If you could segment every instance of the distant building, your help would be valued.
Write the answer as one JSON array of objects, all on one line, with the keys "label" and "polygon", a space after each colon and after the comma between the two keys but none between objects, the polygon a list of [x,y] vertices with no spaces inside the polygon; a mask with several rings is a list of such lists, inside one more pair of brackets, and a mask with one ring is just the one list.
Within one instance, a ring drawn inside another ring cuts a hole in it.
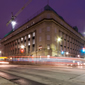
[{"label": "distant building", "polygon": [[[39,11],[39,13],[35,16],[33,18],[29,19],[30,20],[17,29],[15,31],[11,32],[1,40],[1,42],[4,47],[3,53],[5,53],[2,55],[7,56],[18,56],[22,55],[29,56],[63,56],[76,57],[76,56],[81,54],[80,50],[81,50],[84,45],[85,41],[83,36],[75,30],[60,16],[48,5],[47,5],[42,9],[44,10]],[[25,47],[23,53],[21,51],[21,45],[24,45]],[[64,54],[60,53],[63,51],[64,51]],[[60,41],[58,41],[58,38],[60,38]],[[68,54],[65,53],[68,52]]]}]

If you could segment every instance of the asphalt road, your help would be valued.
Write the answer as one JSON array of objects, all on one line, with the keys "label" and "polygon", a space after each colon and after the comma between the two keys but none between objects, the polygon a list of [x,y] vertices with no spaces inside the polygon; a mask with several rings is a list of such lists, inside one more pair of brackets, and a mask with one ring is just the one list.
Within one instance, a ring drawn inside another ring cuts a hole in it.
[{"label": "asphalt road", "polygon": [[14,83],[14,85],[16,84],[19,85],[85,85],[85,67],[65,67],[61,66],[63,67],[59,66],[42,66],[26,65],[0,65],[0,77],[1,77],[8,80],[9,81]]}]

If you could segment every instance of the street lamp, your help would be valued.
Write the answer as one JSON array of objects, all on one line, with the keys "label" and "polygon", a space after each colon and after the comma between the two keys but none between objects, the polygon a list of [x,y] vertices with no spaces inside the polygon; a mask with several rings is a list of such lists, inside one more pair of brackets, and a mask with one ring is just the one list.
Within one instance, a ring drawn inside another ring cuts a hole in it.
[{"label": "street lamp", "polygon": [[21,45],[21,49],[24,49],[26,47],[23,45]]},{"label": "street lamp", "polygon": [[68,53],[70,52],[66,52],[66,55],[70,54]]},{"label": "street lamp", "polygon": [[80,55],[78,55],[78,58],[80,58]]},{"label": "street lamp", "polygon": [[61,40],[61,38],[59,36],[57,40],[59,43]]},{"label": "street lamp", "polygon": [[12,20],[12,23],[11,21],[13,32],[14,30],[14,28],[16,24],[16,21]]}]

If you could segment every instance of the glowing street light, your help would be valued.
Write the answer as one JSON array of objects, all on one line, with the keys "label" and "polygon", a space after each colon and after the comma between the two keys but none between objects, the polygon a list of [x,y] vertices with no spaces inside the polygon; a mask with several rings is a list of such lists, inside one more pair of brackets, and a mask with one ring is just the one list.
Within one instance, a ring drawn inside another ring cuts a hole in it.
[{"label": "glowing street light", "polygon": [[70,52],[66,52],[67,57],[69,53]]},{"label": "glowing street light", "polygon": [[23,45],[21,45],[21,49],[24,49],[26,47]]},{"label": "glowing street light", "polygon": [[0,53],[1,55],[1,50]]},{"label": "glowing street light", "polygon": [[78,55],[78,58],[80,58],[80,55]]},{"label": "glowing street light", "polygon": [[61,40],[61,38],[59,36],[57,40],[59,43]]},{"label": "glowing street light", "polygon": [[66,56],[67,55],[70,53],[66,52]]},{"label": "glowing street light", "polygon": [[11,22],[13,31],[14,31],[14,28],[16,24],[16,22],[14,20]]}]

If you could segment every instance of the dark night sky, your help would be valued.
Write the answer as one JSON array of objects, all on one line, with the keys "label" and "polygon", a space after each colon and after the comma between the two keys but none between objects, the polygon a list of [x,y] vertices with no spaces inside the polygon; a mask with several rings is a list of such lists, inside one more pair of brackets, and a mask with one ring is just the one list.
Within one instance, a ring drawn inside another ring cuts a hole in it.
[{"label": "dark night sky", "polygon": [[[64,20],[72,26],[77,26],[79,30],[79,32],[83,33],[85,30],[85,0],[49,0],[49,4],[58,14],[64,18]],[[23,6],[28,0],[0,0],[0,38],[3,38],[5,34],[6,34],[12,30],[11,24],[10,23],[7,27],[6,24],[10,19],[11,17],[11,12],[15,13],[13,14],[15,15]],[[46,5],[47,5],[47,0],[32,0],[32,2],[17,16],[15,20],[16,20],[17,24],[15,28],[15,29],[23,23],[30,17],[34,15],[35,13],[41,9]]]}]

